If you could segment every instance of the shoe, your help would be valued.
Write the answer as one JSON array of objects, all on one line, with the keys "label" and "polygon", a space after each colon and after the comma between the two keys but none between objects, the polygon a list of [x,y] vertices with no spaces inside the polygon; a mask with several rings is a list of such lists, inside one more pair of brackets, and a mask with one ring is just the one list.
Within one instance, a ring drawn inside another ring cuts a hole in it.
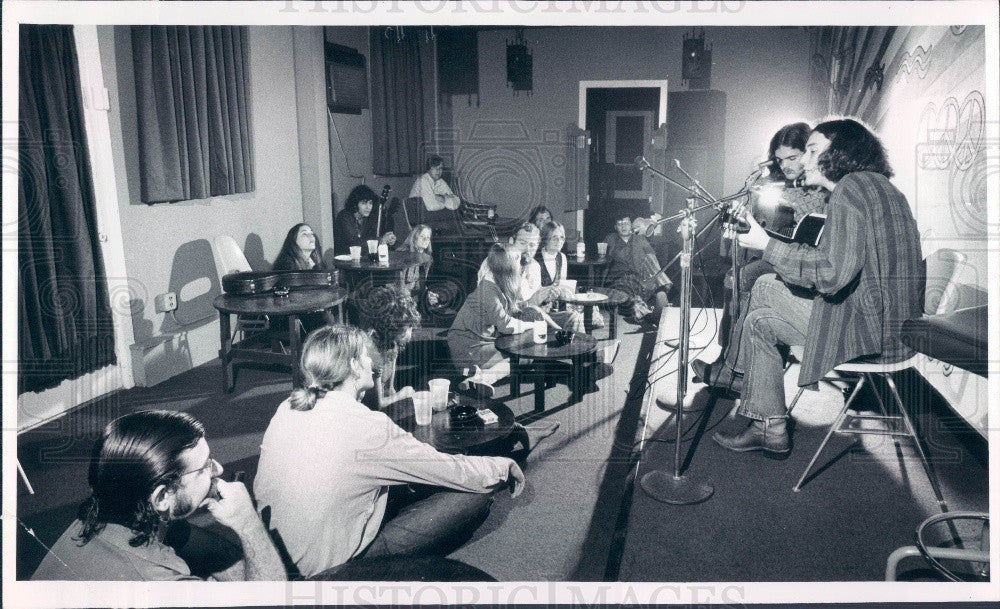
[{"label": "shoe", "polygon": [[743,375],[732,370],[729,366],[717,362],[707,363],[699,359],[695,359],[691,364],[691,368],[694,373],[694,381],[704,383],[713,388],[720,389],[738,394],[742,394],[743,384]]},{"label": "shoe", "polygon": [[747,452],[761,450],[772,456],[783,458],[791,452],[791,439],[787,429],[787,417],[775,417],[762,421],[752,421],[748,427],[738,434],[729,434],[717,431],[711,438],[722,447],[735,452]]}]

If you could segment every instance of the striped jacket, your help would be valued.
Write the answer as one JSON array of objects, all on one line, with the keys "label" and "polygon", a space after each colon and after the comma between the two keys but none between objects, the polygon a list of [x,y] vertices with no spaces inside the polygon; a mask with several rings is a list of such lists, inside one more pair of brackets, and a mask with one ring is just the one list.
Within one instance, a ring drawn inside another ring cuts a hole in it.
[{"label": "striped jacket", "polygon": [[887,362],[901,361],[914,353],[898,339],[902,321],[921,316],[923,309],[925,275],[916,223],[905,197],[882,175],[869,172],[856,172],[843,177],[831,194],[824,233],[818,247],[771,240],[764,253],[764,260],[772,264],[784,282],[816,290],[798,384],[804,386],[814,384],[837,365],[857,358],[868,357]]}]

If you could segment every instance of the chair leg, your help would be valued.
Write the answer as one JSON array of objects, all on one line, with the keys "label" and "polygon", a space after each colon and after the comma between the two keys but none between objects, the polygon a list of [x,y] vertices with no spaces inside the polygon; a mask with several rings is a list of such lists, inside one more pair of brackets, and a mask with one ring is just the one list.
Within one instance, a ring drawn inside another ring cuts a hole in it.
[{"label": "chair leg", "polygon": [[847,411],[864,382],[865,378],[861,377],[850,397],[845,403],[835,422],[831,425],[824,439],[796,484],[793,488],[793,492],[799,492],[804,481],[833,434],[839,429],[847,415]]},{"label": "chair leg", "polygon": [[804,388],[800,387],[796,395],[793,400],[788,407],[786,415],[790,416],[792,411],[803,394]]},{"label": "chair leg", "polygon": [[886,374],[885,377],[891,391],[895,400],[905,426],[913,441],[926,474],[930,482],[935,495],[942,512],[947,512],[948,509],[941,490],[932,465],[928,459],[923,449],[922,442],[916,431],[908,414],[891,375]]}]

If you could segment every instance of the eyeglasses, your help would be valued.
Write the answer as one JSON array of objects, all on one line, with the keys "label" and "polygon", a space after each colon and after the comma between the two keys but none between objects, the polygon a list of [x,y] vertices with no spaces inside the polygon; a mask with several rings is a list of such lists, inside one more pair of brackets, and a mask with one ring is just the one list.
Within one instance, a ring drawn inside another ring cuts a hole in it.
[{"label": "eyeglasses", "polygon": [[210,455],[204,465],[196,469],[191,470],[184,472],[180,474],[181,477],[186,476],[190,474],[199,473],[211,467],[212,474],[216,471],[216,467],[220,464]]}]

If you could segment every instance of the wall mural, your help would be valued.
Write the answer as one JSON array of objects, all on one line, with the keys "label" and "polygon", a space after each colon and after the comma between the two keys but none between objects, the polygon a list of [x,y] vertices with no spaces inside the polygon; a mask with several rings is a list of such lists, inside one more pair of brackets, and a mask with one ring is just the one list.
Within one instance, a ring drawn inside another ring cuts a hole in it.
[{"label": "wall mural", "polygon": [[905,80],[908,81],[910,73],[915,73],[919,79],[924,79],[927,74],[929,66],[929,56],[932,46],[925,50],[923,47],[918,45],[912,53],[908,51],[904,53],[897,75],[897,81]]}]

